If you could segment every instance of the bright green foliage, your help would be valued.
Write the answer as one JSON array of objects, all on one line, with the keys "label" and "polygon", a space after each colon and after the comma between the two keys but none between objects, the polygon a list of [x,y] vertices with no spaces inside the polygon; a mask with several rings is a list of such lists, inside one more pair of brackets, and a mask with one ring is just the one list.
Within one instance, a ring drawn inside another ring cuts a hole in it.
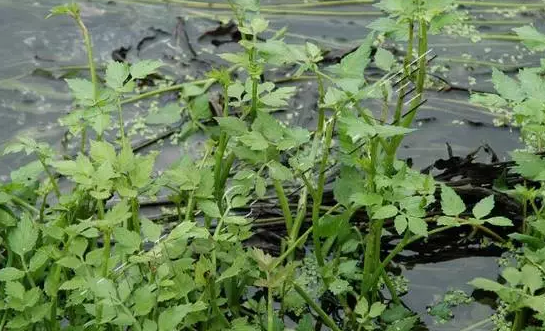
[{"label": "bright green foliage", "polygon": [[[264,41],[270,23],[258,14],[259,2],[252,0],[230,0],[241,35],[240,52],[220,55],[234,68],[212,70],[206,83],[190,81],[179,90],[179,99],[147,115],[147,124],[172,125],[182,121],[184,134],[200,131],[207,138],[200,160],[185,155],[158,174],[154,172],[157,153],[137,154],[124,131],[122,103],[126,93],[134,92],[136,81],[146,78],[160,68],[161,62],[148,60],[132,64],[111,61],[103,74],[103,85],[94,73],[89,35],[83,32],[91,66],[91,79],[71,78],[66,80],[77,107],[60,121],[82,141],[77,157],[62,157],[49,146],[24,137],[6,146],[4,153],[26,152],[39,159],[11,173],[12,183],[0,187],[0,246],[0,313],[0,329],[59,329],[66,320],[74,329],[167,331],[182,330],[283,331],[285,313],[295,317],[297,331],[312,331],[320,324],[337,331],[342,327],[318,304],[328,297],[344,310],[342,330],[412,330],[419,320],[400,304],[394,285],[391,302],[379,300],[380,283],[388,283],[390,261],[409,243],[456,226],[470,225],[476,228],[511,225],[511,220],[494,214],[494,195],[480,200],[470,211],[452,188],[441,185],[441,218],[427,217],[436,200],[437,182],[395,158],[402,138],[414,131],[410,114],[401,120],[402,109],[389,109],[392,88],[386,79],[373,84],[364,79],[370,62],[387,73],[400,67],[394,55],[379,45],[373,60],[371,54],[376,43],[375,32],[369,34],[361,46],[322,72],[323,51],[315,44],[291,45],[283,41],[284,29]],[[408,23],[418,27],[414,36],[421,45],[420,53],[427,51],[427,27],[437,32],[459,18],[451,12],[453,0],[413,1],[385,0],[376,5],[390,15],[371,24],[376,31],[406,39]],[[273,111],[290,110],[297,86],[261,80],[265,71],[274,66],[291,66],[297,75],[314,74],[318,85],[317,126],[313,130],[286,124]],[[484,96],[480,99],[500,108],[517,103],[534,109],[542,91],[537,70],[520,72],[519,83],[496,71],[493,78],[501,96]],[[261,220],[255,206],[275,193],[274,210],[281,212],[286,231],[278,254],[247,246]],[[543,283],[533,262],[503,273],[514,294],[524,290],[526,307],[539,305]],[[166,196],[175,211],[163,218],[146,219],[140,209],[141,201]],[[518,171],[539,178],[542,174],[535,169],[540,161],[524,155],[515,157]],[[328,177],[333,173],[331,164],[340,165],[340,174],[332,185],[336,207],[323,206]],[[402,238],[387,259],[381,254],[386,226],[393,224],[389,236]],[[380,120],[360,103],[367,99],[379,99],[384,105]],[[82,26],[76,5],[53,8],[52,14],[69,14]],[[529,224],[535,233],[534,244],[545,234],[542,218],[536,217]],[[210,109],[216,103],[206,91],[215,82],[221,90],[220,109]],[[107,141],[113,120],[118,122],[120,140]],[[299,249],[310,239],[314,245],[309,253]],[[88,129],[94,129],[97,138],[87,139]],[[519,189],[518,193],[527,198],[534,193]],[[501,290],[506,285],[483,283]],[[507,90],[508,84],[518,84],[517,90]],[[423,92],[423,79],[414,81]],[[532,256],[536,266],[543,262]],[[423,73],[427,63],[420,61]],[[353,226],[353,220],[366,226]],[[292,191],[299,183],[303,189]]]},{"label": "bright green foliage", "polygon": [[531,26],[522,26],[524,27],[515,28],[513,29],[522,40],[524,45],[530,49],[536,51],[545,51],[545,34],[541,33]]},{"label": "bright green foliage", "polygon": [[440,301],[435,303],[427,309],[429,314],[435,317],[436,321],[440,323],[444,323],[450,320],[454,317],[452,310],[452,308],[459,306],[463,304],[469,304],[474,300],[464,292],[459,290],[449,290],[443,297]]},{"label": "bright green foliage", "polygon": [[[486,106],[491,111],[499,115],[497,124],[511,124],[521,128],[522,134],[521,138],[526,145],[529,151],[543,151],[545,144],[543,139],[545,130],[545,109],[542,105],[545,101],[545,80],[542,75],[544,68],[526,68],[519,71],[516,80],[503,73],[497,69],[493,69],[492,81],[499,95],[485,94],[474,94],[471,98],[472,102]],[[545,50],[545,36],[529,26],[515,29],[528,48],[538,51]]]}]

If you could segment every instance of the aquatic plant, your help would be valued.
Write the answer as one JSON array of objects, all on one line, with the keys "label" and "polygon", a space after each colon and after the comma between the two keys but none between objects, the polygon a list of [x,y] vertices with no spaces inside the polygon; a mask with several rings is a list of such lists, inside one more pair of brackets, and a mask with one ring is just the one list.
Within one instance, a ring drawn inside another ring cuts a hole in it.
[{"label": "aquatic plant", "polygon": [[[103,78],[94,71],[91,39],[75,5],[55,7],[51,14],[72,16],[82,32],[88,55],[90,79],[78,78],[66,79],[75,101],[75,109],[60,120],[81,142],[78,154],[70,159],[47,145],[23,136],[5,147],[4,153],[33,153],[38,160],[12,173],[11,182],[0,187],[0,294],[0,329],[66,330],[283,330],[288,317],[296,322],[298,331],[318,330],[323,324],[332,330],[412,330],[419,317],[404,308],[388,271],[391,262],[407,245],[462,225],[499,237],[489,226],[512,226],[510,219],[494,215],[495,196],[485,197],[469,209],[455,190],[397,160],[396,154],[404,136],[415,130],[410,127],[424,99],[424,86],[429,58],[428,31],[439,32],[454,12],[453,1],[385,0],[376,5],[390,16],[371,25],[380,33],[406,38],[408,47],[402,64],[398,64],[393,54],[375,43],[375,30],[359,47],[342,58],[339,63],[324,68],[322,50],[315,44],[294,45],[284,42],[283,29],[269,39],[263,37],[269,23],[260,14],[259,3],[249,0],[229,2],[241,34],[240,52],[219,55],[232,66],[211,71],[206,79],[181,86],[183,109],[176,103],[148,117],[148,121],[169,123],[183,111],[188,112],[193,130],[200,130],[209,137],[201,159],[184,156],[159,175],[154,173],[156,154],[138,155],[126,137],[122,103],[138,82],[162,67],[159,61],[142,61],[133,64],[110,62]],[[288,107],[297,89],[262,79],[266,68],[288,65],[295,67],[295,77],[307,73],[315,75],[318,95],[316,129],[310,130],[281,122],[271,111]],[[286,232],[277,255],[244,244],[253,234],[252,205],[272,193],[280,209]],[[141,216],[140,201],[166,192],[176,211],[173,226]],[[392,224],[398,243],[385,257],[381,254],[386,224]],[[222,92],[220,113],[213,117],[207,90],[214,83]],[[340,174],[333,184],[334,204],[324,204],[328,176],[338,170]],[[382,113],[377,117],[361,105],[363,100],[373,98],[383,102]],[[379,81],[371,84],[363,74],[371,63],[385,73]],[[105,134],[117,115],[118,139]],[[388,100],[396,96],[396,108],[389,109]],[[520,280],[513,291],[528,290]],[[300,250],[311,239],[308,253]],[[391,297],[383,295],[382,284]],[[298,203],[290,202],[297,193]]]}]

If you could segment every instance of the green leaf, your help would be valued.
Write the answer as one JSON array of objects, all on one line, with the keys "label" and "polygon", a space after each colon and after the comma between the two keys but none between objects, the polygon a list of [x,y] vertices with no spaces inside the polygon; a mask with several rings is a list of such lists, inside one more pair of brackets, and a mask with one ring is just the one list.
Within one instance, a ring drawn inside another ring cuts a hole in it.
[{"label": "green leaf", "polygon": [[293,176],[291,170],[280,163],[276,161],[272,161],[266,166],[268,166],[270,175],[273,179],[281,181],[292,180]]},{"label": "green leaf", "polygon": [[378,19],[366,26],[373,30],[384,33],[387,35],[392,35],[394,39],[399,41],[403,41],[407,40],[409,35],[408,30],[406,26],[403,22],[399,22],[390,18],[382,17]]},{"label": "green leaf", "polygon": [[485,198],[484,198],[477,203],[473,208],[472,212],[475,218],[480,219],[484,218],[484,217],[488,216],[494,207],[494,195],[491,195]]},{"label": "green leaf", "polygon": [[24,299],[25,289],[23,285],[19,282],[8,281],[5,285],[5,293],[6,295],[11,297],[16,298],[23,300]]},{"label": "green leaf", "polygon": [[263,96],[260,96],[259,100],[264,104],[270,107],[284,107],[288,105],[288,100],[294,95],[296,91],[296,87],[294,86],[292,87],[281,87]]},{"label": "green leaf", "polygon": [[182,109],[177,102],[172,102],[159,109],[157,112],[151,113],[146,117],[146,123],[154,125],[161,124],[173,124],[181,120],[181,111]]},{"label": "green leaf", "polygon": [[156,322],[148,319],[146,319],[143,324],[142,327],[142,331],[157,331],[158,326],[157,326]]},{"label": "green leaf", "polygon": [[523,299],[523,304],[542,314],[545,313],[545,295],[539,295],[541,296],[537,296],[527,297]]},{"label": "green leaf", "polygon": [[79,8],[77,4],[75,3],[70,3],[72,4],[67,4],[56,6],[50,9],[50,13],[46,16],[46,20],[47,19],[54,16],[63,15],[70,15],[75,16],[79,15]]},{"label": "green leaf", "polygon": [[239,137],[239,139],[244,145],[248,146],[252,150],[256,150],[258,151],[267,149],[269,145],[266,139],[264,138],[262,134],[256,131],[252,131],[248,133],[243,135],[244,136]]},{"label": "green leaf", "polygon": [[533,295],[537,290],[543,287],[543,282],[540,270],[536,267],[532,265],[526,264],[521,268],[521,273],[522,277],[521,280],[523,284],[527,286]]},{"label": "green leaf", "polygon": [[527,25],[528,26],[519,27],[513,29],[522,40],[523,44],[531,50],[534,51],[545,51],[545,35],[537,31],[534,27]]},{"label": "green leaf", "polygon": [[417,235],[427,237],[428,233],[428,225],[423,219],[415,217],[408,217],[408,227],[411,232]]},{"label": "green leaf", "polygon": [[357,303],[354,309],[354,311],[357,315],[362,316],[362,317],[367,315],[369,311],[369,305],[367,300],[363,296],[359,298]]},{"label": "green leaf", "polygon": [[134,300],[135,304],[133,308],[136,316],[144,316],[148,314],[152,310],[156,303],[156,298],[152,291],[151,291],[149,286],[142,286],[135,290],[134,295]]},{"label": "green leaf", "polygon": [[117,204],[110,210],[106,213],[105,218],[105,225],[111,227],[117,224],[123,223],[123,222],[131,217],[130,208],[126,200],[123,200]]},{"label": "green leaf", "polygon": [[161,61],[149,60],[144,60],[133,64],[130,68],[130,73],[134,80],[135,79],[142,79],[153,73],[160,67],[163,65]]},{"label": "green leaf", "polygon": [[24,317],[26,316],[22,315],[17,315],[6,324],[6,327],[9,329],[22,329],[30,325],[30,320]]},{"label": "green leaf", "polygon": [[160,238],[163,228],[162,224],[157,224],[153,222],[146,218],[141,218],[142,231],[144,236],[148,241],[155,242]]},{"label": "green leaf", "polygon": [[232,216],[227,216],[223,218],[226,225],[227,224],[241,225],[245,225],[249,224],[249,222],[245,217],[241,216],[237,216],[231,215]]},{"label": "green leaf", "polygon": [[482,289],[488,291],[497,292],[502,290],[506,287],[498,283],[488,279],[484,278],[476,278],[474,279],[467,284],[469,284],[477,288]]},{"label": "green leaf", "polygon": [[140,249],[141,239],[139,234],[133,231],[130,231],[125,228],[120,227],[116,227],[113,232],[115,238],[118,244],[121,245],[124,251],[129,254],[133,253]]},{"label": "green leaf", "polygon": [[230,266],[222,272],[221,273],[219,277],[217,278],[216,283],[219,283],[224,280],[230,278],[234,277],[241,273],[241,271],[243,271],[244,266],[247,256],[243,255],[238,255],[235,259],[231,266]]},{"label": "green leaf", "polygon": [[384,205],[386,206],[381,206],[381,207],[374,211],[372,218],[375,219],[384,219],[393,217],[397,215],[398,214],[398,210],[396,206],[392,205]]},{"label": "green leaf", "polygon": [[371,318],[375,318],[379,316],[383,313],[387,306],[380,302],[376,302],[372,304],[369,310],[369,315]]},{"label": "green leaf", "polygon": [[25,276],[24,272],[16,268],[12,267],[5,267],[2,269],[0,269],[0,281],[4,281],[4,282],[17,280]]},{"label": "green leaf", "polygon": [[209,95],[205,93],[198,96],[193,100],[191,101],[189,110],[193,119],[197,121],[200,120],[209,119],[212,114],[210,110],[209,99]]},{"label": "green leaf", "polygon": [[378,136],[383,138],[387,138],[400,135],[404,135],[411,132],[415,131],[415,129],[408,128],[390,125],[375,125],[374,128],[375,131]]},{"label": "green leaf", "polygon": [[396,230],[398,234],[403,234],[405,231],[408,225],[407,218],[405,215],[397,215],[394,220],[394,225]]},{"label": "green leaf", "polygon": [[115,165],[117,162],[116,152],[113,145],[105,141],[90,141],[90,155],[92,159],[96,162],[100,164],[106,161],[108,161],[111,165]]},{"label": "green leaf", "polygon": [[41,268],[47,261],[49,258],[49,256],[45,249],[44,250],[42,245],[42,248],[37,250],[30,260],[29,265],[29,270],[30,272],[34,272]]},{"label": "green leaf", "polygon": [[390,71],[390,70],[395,63],[395,58],[393,54],[389,51],[385,49],[381,48],[378,48],[376,53],[375,56],[375,63],[377,67],[385,71]]},{"label": "green leaf", "polygon": [[87,282],[84,277],[80,276],[75,276],[75,277],[70,279],[70,280],[65,281],[59,288],[59,290],[69,290],[82,289],[87,288]]},{"label": "green leaf", "polygon": [[533,153],[525,152],[520,152],[519,151],[510,153],[511,157],[515,161],[516,165],[512,170],[526,178],[534,180],[545,180],[545,159],[540,156]]},{"label": "green leaf", "polygon": [[191,311],[192,304],[186,304],[184,305],[180,305],[172,307],[166,309],[159,315],[158,322],[158,331],[170,331],[177,330],[177,327]]},{"label": "green leaf", "polygon": [[269,23],[269,22],[260,17],[257,17],[253,19],[252,20],[250,24],[250,25],[254,34],[258,34],[263,32],[267,30]]},{"label": "green leaf", "polygon": [[337,75],[341,78],[356,78],[363,79],[364,70],[370,62],[370,57],[372,46],[374,39],[374,33],[370,33],[366,38],[360,47],[353,52],[349,54],[342,58],[340,63],[327,68],[331,71]]},{"label": "green leaf", "polygon": [[337,278],[329,285],[329,289],[333,294],[338,295],[351,291],[352,289],[348,281],[338,278]]},{"label": "green leaf", "polygon": [[91,117],[89,121],[91,122],[91,126],[96,133],[99,134],[103,134],[104,132],[105,131],[111,127],[111,117],[109,113],[101,113]]},{"label": "green leaf", "polygon": [[417,317],[419,316],[412,316],[397,320],[396,320],[391,324],[389,324],[385,331],[409,331],[414,330],[419,318]]},{"label": "green leaf", "polygon": [[115,90],[121,90],[123,87],[125,82],[129,75],[129,69],[127,64],[119,62],[113,61],[108,64],[106,70],[106,74],[105,78],[106,80],[106,84],[111,88]]},{"label": "green leaf", "polygon": [[16,228],[10,231],[8,238],[9,246],[12,250],[16,254],[23,258],[25,254],[33,250],[35,245],[38,238],[39,232],[28,215],[24,214],[21,220],[18,224]]},{"label": "green leaf", "polygon": [[464,212],[466,208],[465,204],[458,194],[450,187],[446,185],[441,185],[441,207],[444,214],[448,216],[457,216]]},{"label": "green leaf", "polygon": [[506,75],[502,72],[496,68],[492,68],[492,81],[496,90],[503,98],[517,102],[521,102],[524,98],[524,94],[519,85],[518,82]]},{"label": "green leaf", "polygon": [[485,106],[491,108],[496,109],[508,106],[508,105],[507,101],[503,98],[496,94],[486,93],[476,93],[471,95],[470,100],[471,103]]},{"label": "green leaf", "polygon": [[21,184],[27,187],[31,187],[39,180],[40,176],[44,171],[43,166],[40,161],[36,160],[18,168],[10,173],[10,177],[12,182]]},{"label": "green leaf", "polygon": [[67,256],[58,260],[56,263],[66,268],[74,269],[74,270],[78,268],[82,265],[82,262],[77,258],[73,256]]},{"label": "green leaf", "polygon": [[240,136],[247,133],[248,131],[247,127],[245,122],[240,119],[236,117],[228,116],[230,117],[215,117],[215,119],[218,123],[222,131],[223,131],[230,135],[235,136]]},{"label": "green leaf", "polygon": [[83,258],[83,256],[88,246],[88,243],[86,238],[79,236],[74,238],[73,238],[68,248],[71,253],[81,258]]},{"label": "green leaf", "polygon": [[207,216],[215,218],[218,218],[222,216],[218,206],[214,201],[210,200],[201,200],[199,201],[198,202],[198,208],[204,212]]},{"label": "green leaf", "polygon": [[494,217],[484,220],[488,223],[497,226],[513,226],[513,225],[512,221],[505,217],[499,216],[498,217]]},{"label": "green leaf", "polygon": [[350,201],[351,201],[357,206],[367,206],[378,205],[382,204],[383,198],[381,195],[373,193],[369,193],[357,192],[350,197]]},{"label": "green leaf", "polygon": [[265,179],[260,176],[257,176],[255,180],[256,180],[255,185],[255,192],[257,196],[261,198],[265,196],[266,190],[266,184]]},{"label": "green leaf", "polygon": [[74,97],[75,98],[80,101],[85,105],[92,105],[94,102],[94,88],[92,82],[84,79],[75,78],[73,79],[65,79]]},{"label": "green leaf", "polygon": [[[0,207],[0,224],[6,227],[11,227],[16,225],[18,221],[11,212],[4,208]],[[2,192],[0,192],[0,197],[2,194]],[[0,245],[2,244],[0,241]]]},{"label": "green leaf", "polygon": [[300,319],[296,328],[295,331],[314,331],[315,329],[313,324],[313,320],[312,315],[311,315],[307,313]]},{"label": "green leaf", "polygon": [[508,282],[512,287],[516,287],[521,282],[522,278],[522,274],[518,269],[511,267],[507,267],[501,273],[503,278],[508,281]]}]

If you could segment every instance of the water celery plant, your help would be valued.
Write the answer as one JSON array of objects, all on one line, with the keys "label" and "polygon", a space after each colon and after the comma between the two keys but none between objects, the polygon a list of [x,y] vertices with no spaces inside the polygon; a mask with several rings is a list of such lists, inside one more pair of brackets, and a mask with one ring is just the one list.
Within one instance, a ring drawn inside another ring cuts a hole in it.
[{"label": "water celery plant", "polygon": [[[268,21],[263,18],[257,1],[233,0],[229,2],[242,36],[239,52],[219,55],[232,66],[212,70],[206,79],[168,88],[179,90],[179,100],[148,116],[149,123],[175,123],[185,111],[191,128],[202,131],[208,139],[200,159],[184,155],[160,173],[155,173],[157,153],[139,154],[134,151],[124,128],[123,104],[141,97],[126,98],[138,81],[161,69],[161,62],[148,60],[132,63],[109,62],[103,77],[98,77],[94,69],[91,40],[76,5],[56,7],[51,13],[74,16],[84,35],[91,77],[66,79],[77,108],[60,121],[83,142],[77,157],[65,158],[48,145],[23,137],[7,145],[4,152],[35,154],[38,160],[11,174],[11,183],[0,186],[0,295],[0,329],[61,330],[282,330],[289,316],[301,331],[320,329],[323,324],[333,330],[413,329],[419,317],[404,309],[389,272],[389,265],[407,245],[455,227],[468,226],[494,234],[487,226],[510,226],[508,218],[493,216],[494,196],[485,197],[470,210],[454,190],[414,170],[395,157],[403,137],[415,129],[410,128],[423,99],[429,50],[427,43],[428,33],[437,32],[455,16],[453,1],[385,0],[376,5],[390,16],[376,21],[362,45],[332,66],[322,66],[323,52],[316,44],[295,45],[284,42],[284,29],[267,39]],[[272,112],[291,108],[296,86],[268,81],[263,75],[272,67],[293,67],[295,78],[309,73],[316,77],[316,126],[309,129],[287,124]],[[255,205],[272,194],[286,231],[281,234],[278,255],[247,245],[257,223]],[[173,224],[145,218],[140,209],[141,198],[155,198],[166,193],[176,210]],[[377,33],[407,41],[409,49],[401,64],[376,40]],[[207,88],[216,83],[220,91],[219,114],[213,117]],[[399,242],[384,256],[383,235],[388,224]],[[364,76],[371,64],[384,71],[384,77],[373,84]],[[377,116],[364,106],[369,98],[383,102],[382,112]],[[112,136],[112,115],[117,117],[119,140]],[[439,204],[442,215],[427,216],[429,211]],[[333,203],[326,204],[329,187],[333,187]],[[93,128],[97,139],[88,138],[85,130]],[[382,283],[389,290],[391,301],[383,296]],[[395,109],[387,107],[394,96],[397,100]],[[327,179],[339,173],[333,184]],[[332,310],[323,303],[334,302]],[[334,310],[342,310],[341,318]]]},{"label": "water celery plant", "polygon": [[[482,278],[476,278],[469,283],[477,288],[496,293],[506,312],[497,324],[513,331],[542,329],[545,321],[544,315],[545,299],[543,292],[545,276],[543,265],[544,258],[543,251],[544,230],[543,205],[542,200],[544,192],[544,172],[545,160],[541,157],[544,147],[545,109],[543,105],[545,89],[545,80],[543,76],[545,60],[541,60],[541,68],[526,68],[519,71],[515,79],[494,68],[491,79],[498,94],[472,94],[471,102],[483,105],[498,116],[497,123],[513,125],[520,128],[520,138],[524,145],[524,150],[514,151],[511,155],[516,166],[511,170],[525,179],[524,185],[519,184],[507,192],[522,204],[523,222],[520,231],[511,234],[511,252],[514,257],[513,262],[504,263],[500,281]],[[533,51],[545,52],[545,35],[529,25],[513,29],[526,47]]]}]

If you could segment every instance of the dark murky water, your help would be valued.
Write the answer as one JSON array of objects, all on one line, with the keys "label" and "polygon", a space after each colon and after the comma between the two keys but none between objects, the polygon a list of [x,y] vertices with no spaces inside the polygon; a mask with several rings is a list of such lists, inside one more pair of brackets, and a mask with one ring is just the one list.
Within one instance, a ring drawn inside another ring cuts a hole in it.
[{"label": "dark murky water", "polygon": [[[467,38],[444,35],[430,37],[430,45],[438,56],[434,64],[448,69],[443,78],[458,89],[439,93],[431,91],[427,93],[428,102],[419,113],[418,131],[408,136],[400,153],[402,157],[411,157],[417,167],[423,167],[446,155],[445,142],[451,143],[455,154],[465,155],[483,143],[489,144],[502,159],[507,152],[519,146],[516,132],[492,126],[492,117],[484,109],[468,104],[468,89],[491,92],[490,73],[492,66],[515,70],[518,65],[527,66],[538,65],[540,56],[529,52],[514,42],[494,40],[493,34],[507,33],[514,27],[533,21],[538,27],[545,24],[543,11],[518,14],[496,11],[486,7],[470,10],[469,14],[475,20],[489,19],[503,23],[477,27],[480,32],[487,34],[480,42],[474,43]],[[64,131],[57,123],[57,118],[69,110],[71,101],[66,87],[60,76],[72,72],[58,67],[86,65],[85,55],[79,32],[68,18],[44,19],[50,7],[64,1],[0,0],[0,27],[2,31],[0,53],[0,142],[5,142],[18,135],[30,134],[40,140],[48,141],[58,147]],[[233,43],[215,47],[207,37],[199,41],[199,36],[217,26],[216,18],[228,17],[228,11],[212,11],[172,4],[131,4],[127,1],[86,1],[81,3],[84,19],[93,37],[96,60],[103,63],[111,59],[112,50],[128,47],[127,60],[154,58],[163,59],[167,65],[163,72],[178,82],[193,77],[199,77],[217,61],[216,54],[233,48]],[[403,273],[411,280],[409,293],[403,298],[408,306],[421,314],[431,330],[459,330],[489,316],[492,312],[489,307],[478,303],[455,310],[456,321],[442,325],[435,324],[426,316],[425,307],[450,288],[471,289],[466,283],[476,276],[494,277],[497,273],[495,258],[471,256],[441,262],[417,264]],[[366,5],[343,7],[321,7],[316,10],[338,10],[340,14],[332,16],[277,14],[267,14],[272,30],[288,26],[287,40],[291,42],[311,41],[329,49],[348,49],[355,46],[368,32],[366,26],[379,15],[368,14],[376,9]],[[291,110],[279,115],[303,125],[311,125],[314,120],[312,82],[301,85],[301,92]],[[166,142],[162,149],[159,164],[168,164],[184,151],[196,151],[201,140],[197,135],[183,143],[181,148]],[[26,157],[18,155],[0,158],[0,176],[5,179],[13,169],[26,162]],[[186,18],[185,26],[188,40],[175,40],[172,36],[178,16]],[[148,102],[127,106],[127,117],[137,119],[136,115],[148,112]],[[468,57],[482,62],[478,65],[464,62]],[[192,60],[190,47],[198,54],[199,61]],[[472,330],[491,330],[490,324]],[[367,13],[351,16],[345,14],[355,11]],[[151,128],[153,133],[161,128]]]}]

